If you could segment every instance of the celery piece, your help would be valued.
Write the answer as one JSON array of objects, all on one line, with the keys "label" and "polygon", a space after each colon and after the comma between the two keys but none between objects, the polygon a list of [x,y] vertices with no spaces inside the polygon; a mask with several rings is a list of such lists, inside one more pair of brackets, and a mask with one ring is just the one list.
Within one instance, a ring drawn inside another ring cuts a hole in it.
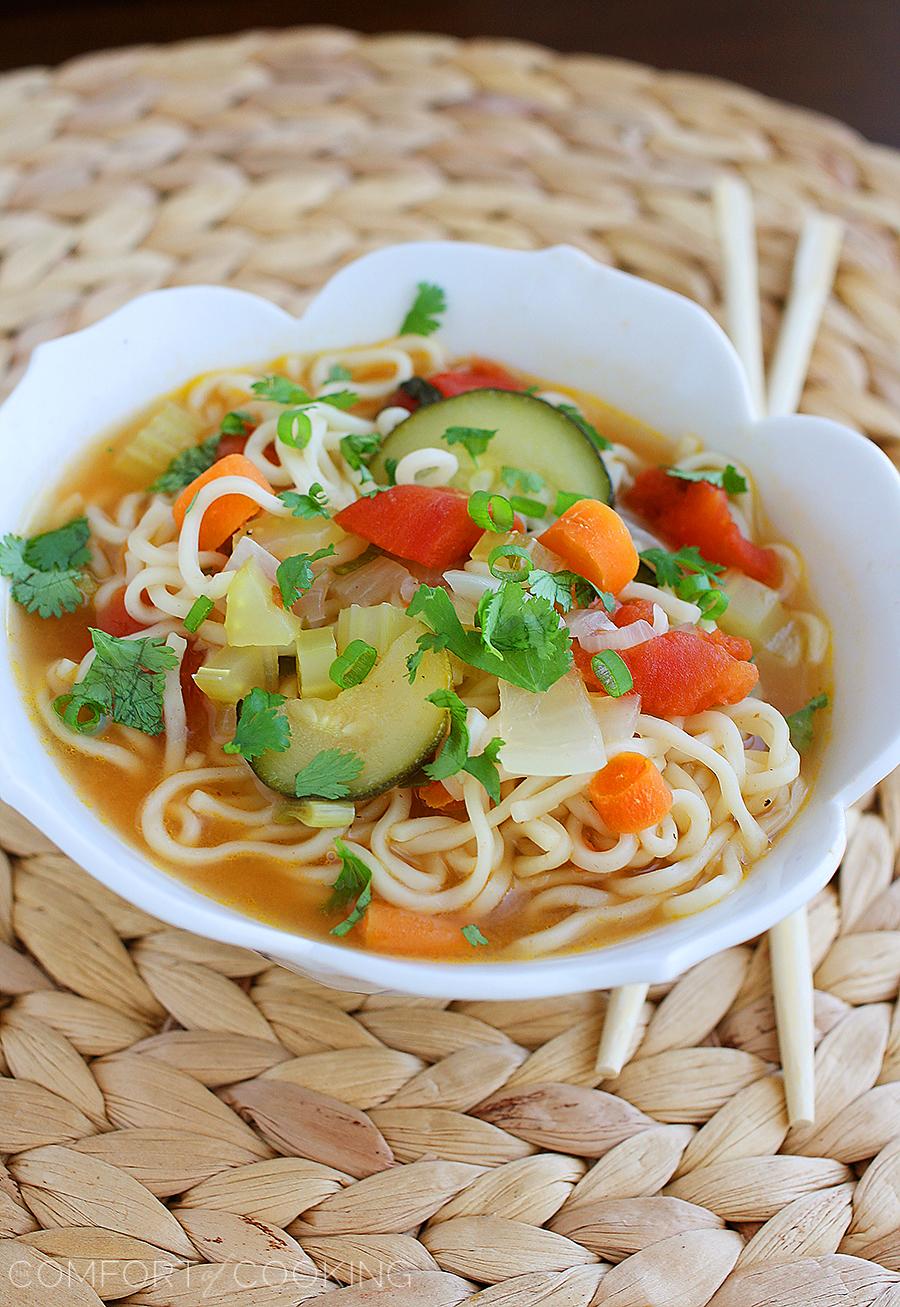
[{"label": "celery piece", "polygon": [[278,650],[251,646],[240,648],[225,646],[212,653],[194,675],[193,679],[204,694],[216,703],[233,704],[241,700],[254,688],[276,689],[278,673]]},{"label": "celery piece", "polygon": [[329,678],[329,670],[337,654],[334,626],[321,627],[298,632],[296,643],[298,691],[301,697],[326,699],[335,698],[341,689]]},{"label": "celery piece", "polygon": [[304,800],[285,803],[280,806],[275,815],[275,821],[282,824],[298,821],[306,826],[320,829],[343,828],[349,826],[355,818],[355,807],[353,803],[345,801]]},{"label": "celery piece", "polygon": [[198,442],[203,425],[197,416],[173,401],[167,401],[128,441],[116,454],[112,465],[118,473],[143,484],[149,484],[164,472],[173,458]]},{"label": "celery piece", "polygon": [[293,652],[294,643],[301,628],[299,619],[276,603],[274,588],[257,561],[251,557],[235,574],[227,593],[225,624],[227,643],[232,646],[265,646]]},{"label": "celery piece", "polygon": [[302,553],[313,553],[332,544],[337,546],[346,538],[346,534],[333,519],[318,517],[307,519],[281,517],[266,513],[262,513],[253,518],[243,533],[281,560]]},{"label": "celery piece", "polygon": [[343,653],[352,640],[359,639],[373,646],[381,657],[389,647],[412,626],[412,620],[406,614],[404,609],[389,603],[383,603],[367,607],[351,605],[340,612],[336,626],[337,653]]},{"label": "celery piece", "polygon": [[791,618],[781,601],[777,592],[736,570],[729,570],[719,579],[728,597],[728,606],[717,619],[718,626],[727,633],[749,639],[754,646],[767,646]]}]

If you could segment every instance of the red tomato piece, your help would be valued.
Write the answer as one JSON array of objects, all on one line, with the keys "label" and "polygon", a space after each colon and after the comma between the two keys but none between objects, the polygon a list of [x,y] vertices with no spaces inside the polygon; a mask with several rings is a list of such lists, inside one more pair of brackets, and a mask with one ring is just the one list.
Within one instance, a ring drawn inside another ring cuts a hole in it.
[{"label": "red tomato piece", "polygon": [[249,435],[227,434],[221,437],[217,449],[216,462],[233,454],[243,454]]},{"label": "red tomato piece", "polygon": [[185,708],[189,733],[197,730],[206,718],[206,699],[194,681],[192,676],[204,662],[205,655],[199,650],[195,641],[188,640],[180,667],[180,681]]},{"label": "red tomato piece", "polygon": [[626,601],[614,612],[610,615],[613,623],[620,628],[641,620],[646,621],[652,625],[654,604],[648,600],[639,599]]},{"label": "red tomato piece", "polygon": [[137,633],[145,629],[145,623],[137,620],[129,614],[124,604],[125,588],[116,591],[97,613],[96,618],[97,627],[112,636],[120,638]]},{"label": "red tomato piece", "polygon": [[451,488],[403,485],[393,487],[372,497],[362,497],[335,515],[335,520],[344,530],[356,534],[389,553],[442,571],[467,557],[482,534],[482,530],[468,515],[466,494]]},{"label": "red tomato piece", "polygon": [[445,397],[451,397],[479,389],[495,389],[517,391],[523,391],[527,387],[500,365],[487,360],[474,359],[468,365],[428,377],[428,381]]},{"label": "red tomato piece", "polygon": [[[632,675],[635,691],[641,695],[642,710],[651,715],[666,718],[688,716],[716,706],[740,702],[756,684],[759,674],[755,666],[732,655],[722,642],[707,639],[702,633],[686,630],[672,630],[664,634],[620,652]],[[603,688],[591,669],[591,657],[576,643],[572,646],[575,662],[589,690],[598,691]]]},{"label": "red tomato piece", "polygon": [[690,482],[669,475],[664,468],[650,468],[639,473],[625,498],[626,504],[676,545],[695,545],[708,560],[737,569],[766,585],[777,585],[780,574],[780,563],[774,551],[757,545],[744,536],[730,514],[726,491],[706,481]]}]

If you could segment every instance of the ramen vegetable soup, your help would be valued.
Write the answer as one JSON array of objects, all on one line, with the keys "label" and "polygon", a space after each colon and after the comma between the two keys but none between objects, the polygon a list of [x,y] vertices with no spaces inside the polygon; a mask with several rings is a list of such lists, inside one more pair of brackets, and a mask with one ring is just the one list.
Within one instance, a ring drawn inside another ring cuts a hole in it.
[{"label": "ramen vegetable soup", "polygon": [[602,403],[480,358],[449,359],[440,343],[441,288],[422,283],[395,340],[200,376],[100,443],[65,478],[32,534],[0,541],[0,569],[10,582],[23,681],[51,748],[85,802],[155,862],[202,892],[270,923],[351,947],[435,960],[530,958],[593,947],[704,909],[733,892],[802,804],[826,707],[828,629],[803,598],[803,564],[789,545],[767,539],[764,485],[688,436],[672,442]]}]

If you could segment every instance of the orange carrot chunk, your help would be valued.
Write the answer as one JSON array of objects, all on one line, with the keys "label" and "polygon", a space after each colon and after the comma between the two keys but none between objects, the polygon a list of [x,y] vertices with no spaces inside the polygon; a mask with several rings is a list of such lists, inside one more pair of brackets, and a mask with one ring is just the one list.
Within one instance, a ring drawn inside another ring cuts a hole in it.
[{"label": "orange carrot chunk", "polygon": [[[262,510],[251,497],[237,493],[225,495],[211,504],[204,514],[199,533],[199,551],[216,550],[253,516]],[[264,489],[273,493],[268,481],[250,460],[241,454],[231,454],[219,460],[193,481],[181,492],[173,505],[173,517],[180,532],[187,512],[199,491],[209,483],[223,477],[240,476],[251,480]]]},{"label": "orange carrot chunk", "polygon": [[673,799],[672,792],[656,765],[648,758],[633,752],[624,752],[614,758],[592,778],[588,791],[591,802],[604,823],[614,835],[634,834],[659,823],[672,807]]},{"label": "orange carrot chunk", "polygon": [[539,538],[544,546],[560,556],[569,568],[588,579],[599,589],[616,594],[635,577],[639,564],[638,555],[625,522],[606,504],[596,499],[583,499],[572,505]]},{"label": "orange carrot chunk", "polygon": [[472,950],[462,933],[460,925],[445,918],[417,913],[379,901],[371,902],[363,917],[361,941],[367,949],[409,957],[424,957],[437,960],[464,956]]},{"label": "orange carrot chunk", "polygon": [[439,810],[447,808],[455,802],[452,796],[440,780],[429,782],[418,787],[418,796],[428,807]]}]

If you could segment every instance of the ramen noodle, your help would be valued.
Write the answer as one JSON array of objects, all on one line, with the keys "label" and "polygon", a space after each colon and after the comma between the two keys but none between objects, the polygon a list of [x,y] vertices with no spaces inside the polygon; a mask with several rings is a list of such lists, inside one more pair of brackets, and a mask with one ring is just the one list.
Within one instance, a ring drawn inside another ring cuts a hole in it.
[{"label": "ramen noodle", "polygon": [[686,437],[671,441],[602,402],[480,358],[448,358],[440,342],[441,290],[423,283],[396,340],[204,374],[92,448],[38,511],[36,532],[0,541],[0,569],[10,580],[23,683],[51,747],[82,798],[127,841],[198,890],[272,924],[348,946],[445,961],[533,958],[601,945],[706,909],[734,891],[804,801],[827,706],[829,630],[805,599],[802,561],[788,544],[768,542],[764,508],[746,470]]}]

